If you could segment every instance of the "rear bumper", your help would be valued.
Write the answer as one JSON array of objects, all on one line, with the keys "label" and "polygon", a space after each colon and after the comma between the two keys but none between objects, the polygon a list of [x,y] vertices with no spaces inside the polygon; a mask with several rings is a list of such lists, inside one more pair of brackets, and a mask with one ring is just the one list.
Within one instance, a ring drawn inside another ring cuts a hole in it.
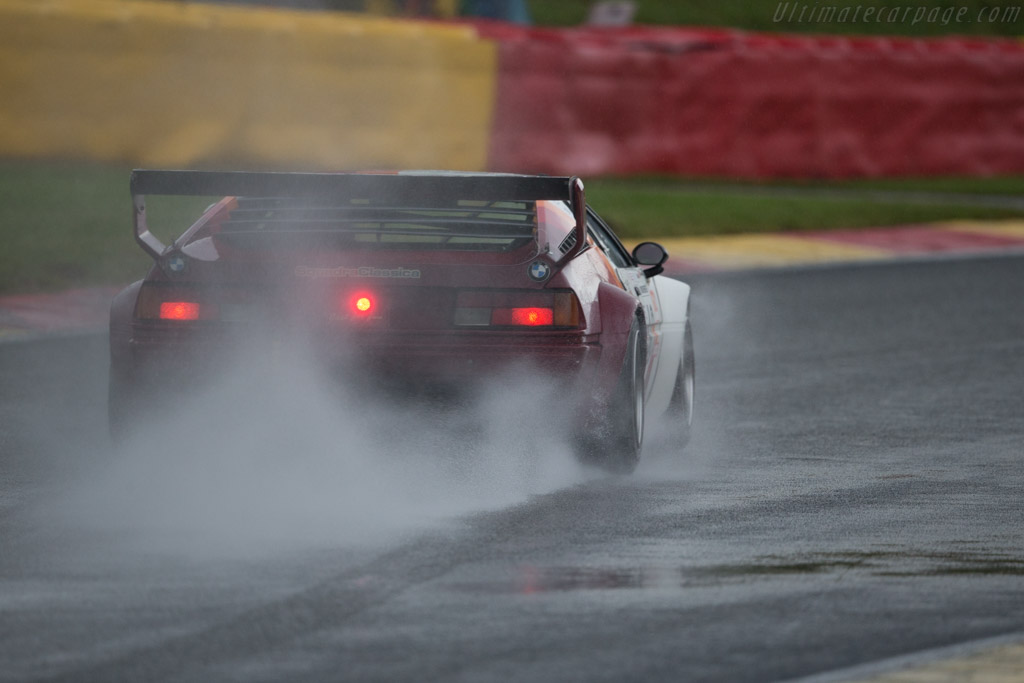
[{"label": "rear bumper", "polygon": [[619,378],[623,355],[601,344],[600,336],[566,332],[514,334],[476,331],[417,334],[340,334],[331,330],[304,331],[300,334],[262,334],[251,329],[230,329],[218,325],[183,327],[179,325],[133,323],[111,329],[112,370],[122,384],[173,401],[204,387],[223,373],[259,371],[283,361],[309,362],[319,374],[331,376],[340,386],[357,386],[360,392],[375,392],[409,401],[421,397],[472,396],[476,388],[496,386],[548,396],[574,415],[575,429],[587,429],[594,419],[601,419]]},{"label": "rear bumper", "polygon": [[496,332],[466,331],[412,333],[348,333],[334,329],[304,330],[286,332],[238,326],[135,322],[129,325],[111,327],[111,337],[124,352],[144,362],[148,358],[175,358],[183,362],[226,353],[240,353],[249,348],[270,344],[276,348],[301,353],[314,351],[320,359],[328,361],[359,357],[373,363],[391,362],[408,364],[411,369],[419,365],[432,366],[437,363],[456,369],[471,360],[485,367],[510,361],[534,360],[553,369],[578,366],[600,352],[599,336],[560,331],[524,334]]},{"label": "rear bumper", "polygon": [[127,373],[165,372],[173,368],[180,374],[194,373],[204,376],[217,369],[230,367],[235,360],[248,358],[277,361],[291,357],[308,359],[319,368],[358,375],[377,375],[413,381],[457,382],[498,375],[511,369],[534,371],[551,377],[589,380],[602,363],[603,349],[597,334],[588,336],[575,332],[529,333],[525,334],[473,331],[389,334],[385,333],[343,333],[336,330],[306,330],[294,334],[210,325],[185,326],[162,323],[136,323],[111,329],[113,365]]},{"label": "rear bumper", "polygon": [[317,346],[323,358],[332,364],[351,365],[377,372],[429,378],[469,378],[503,372],[510,368],[528,368],[551,375],[578,375],[598,361],[601,351],[599,343],[560,339],[549,340],[497,337],[486,339],[475,339],[469,336],[450,335],[412,340],[379,338],[359,339],[343,344],[325,343]]}]

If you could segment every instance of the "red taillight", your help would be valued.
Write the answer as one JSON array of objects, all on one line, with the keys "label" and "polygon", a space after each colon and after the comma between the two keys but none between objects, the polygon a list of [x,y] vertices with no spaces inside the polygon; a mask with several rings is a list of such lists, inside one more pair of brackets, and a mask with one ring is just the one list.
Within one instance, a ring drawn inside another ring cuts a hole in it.
[{"label": "red taillight", "polygon": [[519,307],[515,308],[496,308],[491,311],[491,325],[534,326],[550,326],[554,324],[554,312],[553,308],[531,307]]},{"label": "red taillight", "polygon": [[535,327],[578,328],[580,324],[580,309],[578,300],[573,292],[565,290],[464,290],[458,293],[454,319],[455,325],[459,327]]},{"label": "red taillight", "polygon": [[365,292],[361,292],[349,296],[347,309],[349,314],[356,317],[369,317],[375,312],[376,306],[376,299],[374,295]]},{"label": "red taillight", "polygon": [[160,303],[159,314],[159,318],[165,320],[175,320],[179,321],[192,320],[198,320],[200,316],[200,303],[192,302],[173,301],[175,302],[164,302]]},{"label": "red taillight", "polygon": [[205,321],[217,319],[219,315],[219,305],[215,303],[198,287],[190,285],[168,285],[161,283],[145,283],[140,290],[135,309],[135,318],[141,320],[159,320],[171,322],[194,321]]}]

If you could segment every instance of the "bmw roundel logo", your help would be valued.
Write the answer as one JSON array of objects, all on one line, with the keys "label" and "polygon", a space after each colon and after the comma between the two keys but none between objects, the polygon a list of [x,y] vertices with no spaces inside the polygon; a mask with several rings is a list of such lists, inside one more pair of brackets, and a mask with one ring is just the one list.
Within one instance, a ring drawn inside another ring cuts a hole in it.
[{"label": "bmw roundel logo", "polygon": [[528,269],[528,274],[531,279],[537,282],[542,282],[548,279],[551,272],[551,268],[547,263],[538,260],[531,263]]},{"label": "bmw roundel logo", "polygon": [[186,267],[185,259],[178,254],[167,259],[166,266],[169,271],[176,274],[184,271]]}]

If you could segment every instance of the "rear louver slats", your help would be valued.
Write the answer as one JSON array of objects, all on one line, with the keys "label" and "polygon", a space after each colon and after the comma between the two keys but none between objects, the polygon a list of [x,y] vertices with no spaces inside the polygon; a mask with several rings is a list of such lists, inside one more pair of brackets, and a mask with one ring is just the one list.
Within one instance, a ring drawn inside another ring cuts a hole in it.
[{"label": "rear louver slats", "polygon": [[575,231],[568,234],[559,246],[559,250],[561,254],[565,254],[574,247],[577,241],[577,237]]}]

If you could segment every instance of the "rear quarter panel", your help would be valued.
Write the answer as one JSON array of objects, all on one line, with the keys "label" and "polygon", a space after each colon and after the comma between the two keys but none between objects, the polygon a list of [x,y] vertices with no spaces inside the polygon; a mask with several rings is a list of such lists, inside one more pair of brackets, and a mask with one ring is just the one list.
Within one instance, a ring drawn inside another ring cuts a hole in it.
[{"label": "rear quarter panel", "polygon": [[656,289],[662,311],[661,336],[662,334],[661,355],[650,389],[647,406],[650,415],[659,415],[668,409],[683,351],[685,325],[689,315],[690,286],[686,283],[661,275],[652,278],[652,283]]}]

